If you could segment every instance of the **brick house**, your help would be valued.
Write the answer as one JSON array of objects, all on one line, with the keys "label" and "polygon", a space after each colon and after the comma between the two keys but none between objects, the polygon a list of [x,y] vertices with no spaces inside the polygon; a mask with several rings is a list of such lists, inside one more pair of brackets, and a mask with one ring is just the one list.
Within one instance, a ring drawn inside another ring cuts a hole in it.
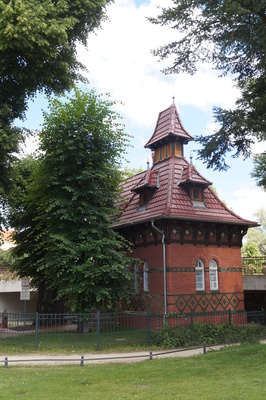
[{"label": "brick house", "polygon": [[230,210],[217,196],[211,188],[211,182],[204,178],[184,156],[184,146],[193,138],[183,127],[174,102],[170,107],[160,113],[152,136],[145,146],[152,151],[153,165],[146,170],[126,180],[122,185],[123,199],[120,204],[122,211],[114,228],[133,244],[133,253],[129,255],[140,260],[132,266],[136,295],[132,302],[132,310],[147,310],[158,313],[180,313],[230,310],[244,310],[244,301],[241,256],[242,239],[249,227],[258,225],[255,222],[243,219]]}]

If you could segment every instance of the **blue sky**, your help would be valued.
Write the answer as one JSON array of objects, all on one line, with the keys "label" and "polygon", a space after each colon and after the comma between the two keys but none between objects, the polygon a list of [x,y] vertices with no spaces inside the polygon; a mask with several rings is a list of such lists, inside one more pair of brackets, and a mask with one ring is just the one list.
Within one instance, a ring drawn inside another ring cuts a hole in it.
[{"label": "blue sky", "polygon": [[[114,4],[108,7],[109,20],[103,24],[101,29],[89,37],[87,49],[78,44],[78,58],[87,66],[88,72],[87,76],[90,82],[88,89],[94,88],[98,93],[109,92],[114,100],[122,101],[123,105],[117,107],[117,110],[124,118],[126,132],[133,136],[131,143],[133,147],[129,149],[127,156],[129,162],[128,166],[146,168],[147,158],[150,159],[150,150],[145,150],[144,145],[153,133],[159,112],[170,106],[173,95],[185,129],[192,135],[210,134],[215,127],[212,117],[212,106],[232,107],[237,97],[237,91],[230,77],[218,78],[218,72],[212,70],[209,65],[199,65],[198,72],[193,76],[186,74],[166,76],[161,72],[162,67],[168,65],[169,61],[161,63],[151,54],[151,50],[176,38],[178,33],[167,27],[153,26],[145,17],[157,15],[158,11],[156,6],[161,4],[161,0],[115,0]],[[199,145],[192,142],[185,149],[186,159],[193,153],[193,162],[201,174],[211,181],[217,190],[220,198],[226,202],[236,213],[245,218],[254,219],[253,214],[260,207],[265,207],[266,201],[266,193],[257,187],[250,175],[253,165],[251,160],[234,159],[230,158],[228,162],[231,167],[227,172],[219,172],[206,169],[204,164],[196,158],[196,153],[191,151],[198,149]],[[46,109],[47,103],[43,95],[38,95],[34,102],[30,102],[26,120],[22,125],[33,130],[39,129],[42,121],[42,109]],[[163,6],[171,5],[171,0],[163,0]]]}]

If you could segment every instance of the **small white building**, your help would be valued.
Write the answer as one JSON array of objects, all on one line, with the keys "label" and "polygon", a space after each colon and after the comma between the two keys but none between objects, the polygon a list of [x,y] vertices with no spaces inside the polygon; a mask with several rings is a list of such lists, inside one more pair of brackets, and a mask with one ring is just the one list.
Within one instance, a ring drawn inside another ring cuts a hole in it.
[{"label": "small white building", "polygon": [[[37,290],[33,289],[29,289],[29,296],[30,300],[20,300],[22,296],[21,295],[22,289],[21,280],[14,276],[14,279],[10,279],[9,274],[6,273],[6,266],[0,264],[0,324],[1,322],[2,312],[13,313],[22,313],[26,310],[27,313],[34,313],[36,310],[36,306],[38,295]],[[0,251],[7,251],[15,245],[12,241],[10,232],[6,231],[2,231],[1,236],[3,241],[0,245]]]}]

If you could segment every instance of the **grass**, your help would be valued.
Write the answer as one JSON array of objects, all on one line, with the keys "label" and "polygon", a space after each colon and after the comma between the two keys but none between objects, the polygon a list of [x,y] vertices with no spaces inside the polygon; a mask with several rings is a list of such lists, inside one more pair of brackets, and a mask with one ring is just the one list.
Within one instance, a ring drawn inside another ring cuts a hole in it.
[{"label": "grass", "polygon": [[[97,334],[81,334],[81,335],[71,332],[49,333],[38,333],[38,353],[68,354],[74,352],[80,354],[93,352],[97,352],[98,350]],[[148,349],[147,332],[145,331],[137,331],[115,332],[110,332],[107,334],[100,336],[100,351],[109,351],[122,352]],[[36,343],[35,332],[28,334],[22,334],[18,336],[13,336],[11,335],[0,340],[0,355],[26,354],[35,352],[35,347]]]},{"label": "grass", "polygon": [[[195,323],[192,330],[190,327],[180,327],[170,328],[166,326],[160,331],[150,331],[150,342],[148,345],[148,333],[144,330],[128,330],[118,329],[107,332],[101,332],[100,336],[99,349],[98,346],[98,336],[96,331],[89,334],[80,334],[70,331],[57,331],[52,328],[45,332],[39,331],[37,349],[38,353],[53,354],[67,354],[74,353],[79,354],[100,352],[124,352],[140,350],[182,348],[199,346],[214,344],[220,344],[244,342],[250,342],[262,339],[266,337],[266,327],[259,324],[251,323],[245,326],[223,324],[217,325],[209,323],[201,324]],[[26,333],[19,332],[0,336],[0,355],[7,356],[5,355],[32,353],[36,351],[36,339],[34,331]]]},{"label": "grass", "polygon": [[266,344],[252,343],[224,349],[218,352],[209,352],[203,355],[184,358],[157,359],[129,364],[114,364],[75,366],[14,366],[2,369],[0,385],[0,398],[12,400],[18,398],[45,400],[81,399],[88,398],[95,400],[123,399],[167,399],[198,400],[202,399],[229,400],[264,400],[266,391]]}]

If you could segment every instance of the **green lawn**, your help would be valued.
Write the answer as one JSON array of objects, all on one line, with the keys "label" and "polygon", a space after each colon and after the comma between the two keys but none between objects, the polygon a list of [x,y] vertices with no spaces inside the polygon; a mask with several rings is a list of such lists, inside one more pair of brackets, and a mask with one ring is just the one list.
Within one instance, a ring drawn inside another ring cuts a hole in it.
[{"label": "green lawn", "polygon": [[[64,354],[75,352],[79,354],[98,351],[98,346],[97,333],[91,334],[81,334],[81,335],[71,332],[58,333],[49,332],[47,333],[40,333],[38,336],[38,343],[37,347],[38,353],[66,353]],[[99,350],[104,351],[124,351],[131,351],[150,348],[146,331],[137,330],[133,331],[120,331],[110,332],[107,334],[101,334],[99,344]],[[35,351],[36,347],[36,337],[34,332],[30,334],[22,334],[18,336],[12,336],[12,335],[2,338],[0,336],[0,354],[7,355],[16,354],[31,353]]]},{"label": "green lawn", "polygon": [[151,361],[147,360],[139,363],[125,364],[87,365],[81,367],[77,365],[69,366],[19,366],[11,365],[6,369],[2,367],[0,386],[0,398],[11,400],[21,398],[31,400],[92,399],[106,400],[111,399],[119,400],[124,399],[185,399],[246,400],[261,400],[266,398],[266,344],[253,343],[236,346],[218,351],[187,358],[155,359]]}]

